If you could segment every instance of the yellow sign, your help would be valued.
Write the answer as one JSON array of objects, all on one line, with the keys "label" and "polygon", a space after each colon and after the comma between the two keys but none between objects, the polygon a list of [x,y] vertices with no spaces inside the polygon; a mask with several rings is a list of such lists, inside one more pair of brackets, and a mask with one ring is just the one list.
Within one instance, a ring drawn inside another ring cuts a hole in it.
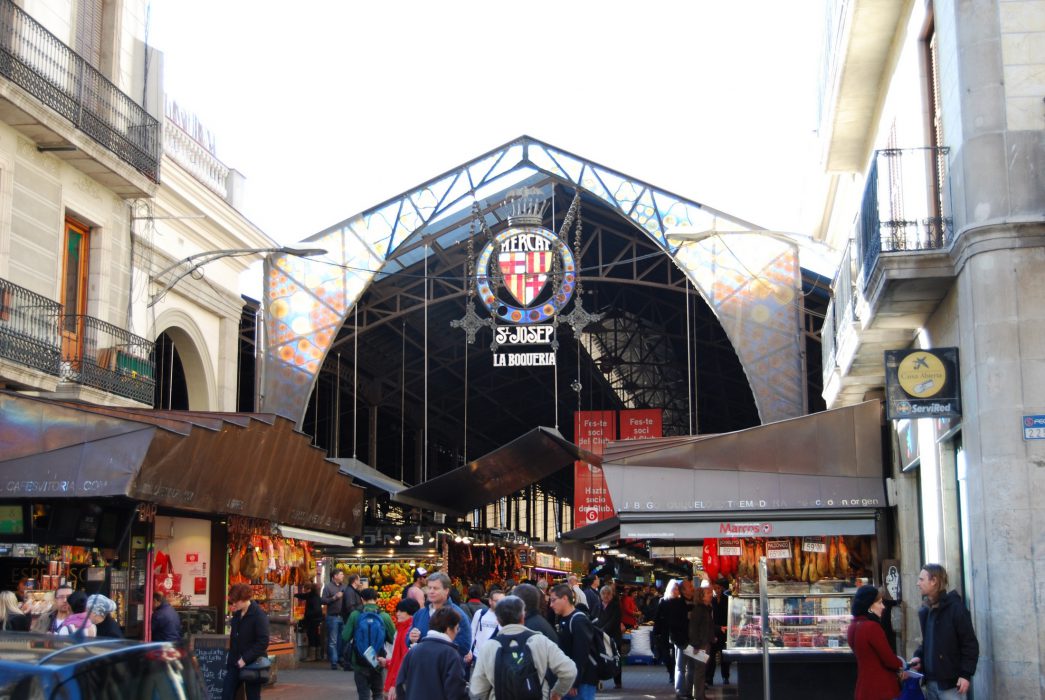
[{"label": "yellow sign", "polygon": [[907,354],[899,364],[897,371],[897,378],[900,385],[907,394],[914,398],[929,398],[940,392],[947,383],[947,376],[946,369],[941,359],[934,354],[929,352],[920,351]]}]

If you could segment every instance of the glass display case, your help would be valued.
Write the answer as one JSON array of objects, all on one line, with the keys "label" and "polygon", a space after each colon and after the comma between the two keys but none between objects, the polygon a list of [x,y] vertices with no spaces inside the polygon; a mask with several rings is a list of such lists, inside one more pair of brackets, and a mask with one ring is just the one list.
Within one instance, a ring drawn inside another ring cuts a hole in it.
[{"label": "glass display case", "polygon": [[[846,635],[851,618],[851,595],[846,593],[772,593],[768,596],[769,610],[769,644],[771,653],[777,649],[792,651],[849,652]],[[761,650],[762,622],[759,597],[753,593],[730,596],[728,612],[727,649],[738,652]]]},{"label": "glass display case", "polygon": [[270,642],[279,643],[288,643],[293,641],[293,623],[292,616],[293,602],[290,586],[267,582],[261,585],[261,596],[256,596],[260,606],[269,615],[270,631]]}]

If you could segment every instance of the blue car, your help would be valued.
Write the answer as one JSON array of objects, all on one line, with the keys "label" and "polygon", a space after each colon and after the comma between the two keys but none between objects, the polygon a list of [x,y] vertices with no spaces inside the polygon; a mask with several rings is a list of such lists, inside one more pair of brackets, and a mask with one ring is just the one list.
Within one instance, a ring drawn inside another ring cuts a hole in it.
[{"label": "blue car", "polygon": [[194,659],[171,644],[163,642],[147,643],[110,639],[78,639],[71,637],[3,631],[0,635],[0,700],[206,700],[207,694],[202,677]]}]

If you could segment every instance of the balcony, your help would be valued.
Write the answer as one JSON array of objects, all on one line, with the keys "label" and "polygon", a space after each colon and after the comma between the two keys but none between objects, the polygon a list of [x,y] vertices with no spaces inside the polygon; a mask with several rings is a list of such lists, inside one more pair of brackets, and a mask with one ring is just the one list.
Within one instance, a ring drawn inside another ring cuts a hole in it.
[{"label": "balcony", "polygon": [[27,368],[56,377],[59,373],[60,346],[59,341],[59,320],[62,305],[45,297],[0,278],[0,362],[5,363],[1,373],[4,381],[24,388],[53,388],[57,380],[40,382],[40,378],[22,368]]},{"label": "balcony", "polygon": [[93,388],[151,406],[154,401],[155,372],[154,343],[108,323],[89,316],[77,315],[64,315],[61,320],[62,347],[60,373],[62,380]]},{"label": "balcony", "polygon": [[829,407],[849,405],[863,400],[866,392],[884,386],[883,351],[908,347],[953,285],[954,269],[949,252],[953,236],[951,220],[945,213],[948,200],[946,170],[947,148],[919,148],[915,149],[885,149],[876,152],[867,177],[856,233],[855,246],[847,249],[833,286],[833,298],[827,312],[833,326],[824,325],[824,397]]},{"label": "balcony", "polygon": [[194,139],[171,119],[167,117],[164,124],[164,153],[182,167],[198,181],[223,199],[229,200],[229,181],[230,168],[222,162],[212,153]]},{"label": "balcony", "polygon": [[0,119],[31,139],[41,149],[51,152],[124,197],[135,197],[149,194],[159,180],[161,134],[159,123],[129,96],[121,91],[97,70],[10,0],[0,0],[0,74],[7,80],[0,80]]}]

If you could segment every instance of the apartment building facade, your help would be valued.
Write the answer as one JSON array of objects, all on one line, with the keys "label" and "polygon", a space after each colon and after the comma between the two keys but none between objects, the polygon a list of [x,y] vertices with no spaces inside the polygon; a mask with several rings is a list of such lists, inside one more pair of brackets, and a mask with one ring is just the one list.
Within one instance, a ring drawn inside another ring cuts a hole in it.
[{"label": "apartment building facade", "polygon": [[833,297],[824,326],[824,396],[829,409],[873,397],[886,398],[886,350],[957,348],[961,407],[960,417],[892,419],[894,466],[889,490],[895,516],[893,536],[901,558],[901,598],[897,622],[903,654],[909,656],[921,640],[916,612],[921,602],[915,582],[922,563],[941,562],[972,612],[982,654],[972,686],[977,697],[1038,698],[1045,692],[1045,626],[1038,613],[1045,604],[1045,507],[1037,498],[1045,484],[1045,441],[1026,428],[1045,412],[1045,105],[1045,2],[868,1],[842,0],[828,3],[820,124],[824,163],[823,202],[817,236],[847,252],[833,284]]},{"label": "apartment building facade", "polygon": [[163,55],[147,45],[147,3],[143,1],[73,0],[0,0],[0,387],[96,404],[236,411],[239,325],[244,303],[237,290],[240,274],[256,256],[200,256],[211,251],[273,248],[275,244],[235,208],[244,179],[216,157],[213,139],[193,115],[164,98],[162,86]]}]

